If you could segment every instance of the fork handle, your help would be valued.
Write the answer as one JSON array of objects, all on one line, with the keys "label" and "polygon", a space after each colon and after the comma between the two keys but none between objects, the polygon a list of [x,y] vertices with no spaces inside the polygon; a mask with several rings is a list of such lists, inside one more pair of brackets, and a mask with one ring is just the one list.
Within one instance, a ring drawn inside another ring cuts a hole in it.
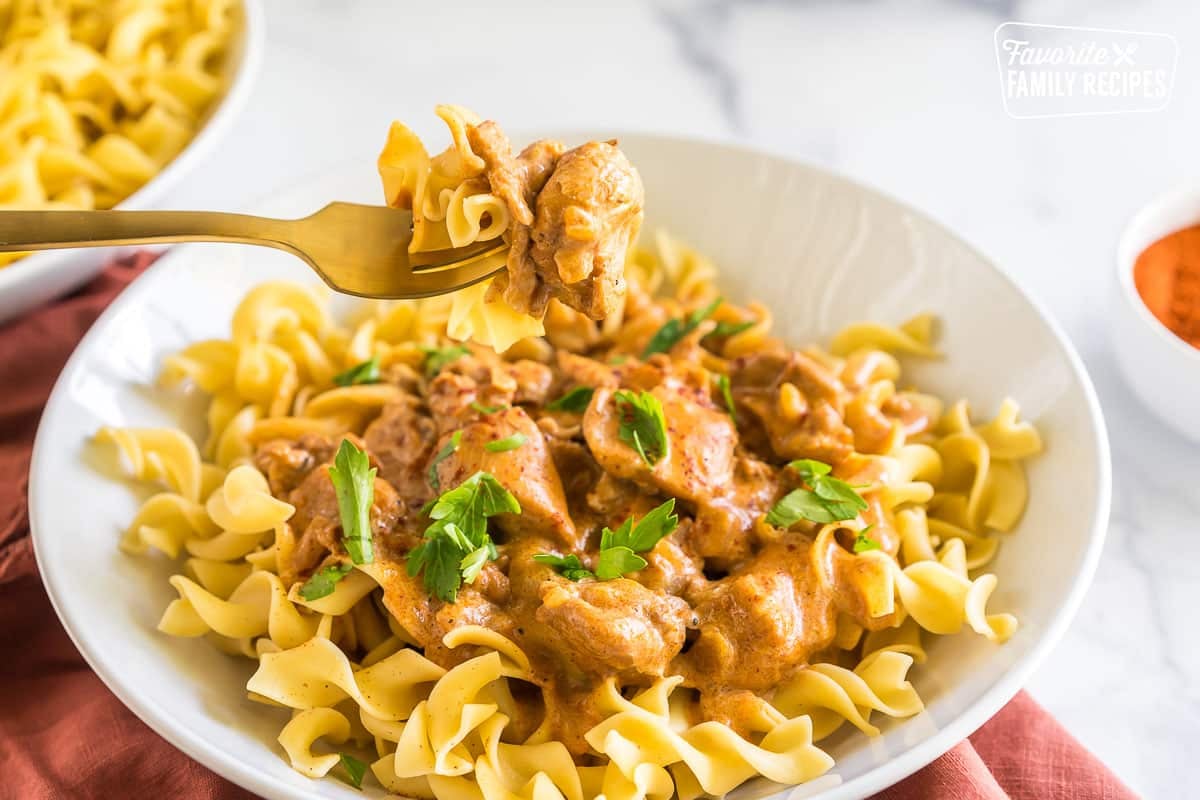
[{"label": "fork handle", "polygon": [[187,211],[40,211],[0,211],[0,252],[120,245],[171,243],[187,241],[233,242],[262,245],[295,251],[291,239],[292,221],[221,212]]}]

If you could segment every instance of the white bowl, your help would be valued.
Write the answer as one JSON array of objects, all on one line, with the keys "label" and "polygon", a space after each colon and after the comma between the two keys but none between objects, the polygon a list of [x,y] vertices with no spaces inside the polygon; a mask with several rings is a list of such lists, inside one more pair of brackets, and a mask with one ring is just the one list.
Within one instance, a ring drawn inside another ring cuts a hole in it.
[{"label": "white bowl", "polygon": [[[852,731],[831,741],[837,764],[830,776],[778,797],[859,798],[881,789],[927,764],[980,726],[1012,697],[1067,626],[1085,591],[1101,550],[1109,510],[1110,466],[1106,433],[1092,387],[1078,358],[1056,325],[998,269],[947,230],[894,200],[821,170],[736,146],[630,134],[621,145],[641,170],[649,198],[647,228],[666,227],[716,258],[731,298],[758,298],[773,308],[780,333],[798,343],[825,337],[849,320],[868,318],[896,322],[918,311],[935,310],[944,319],[943,360],[909,365],[909,379],[946,397],[968,397],[979,415],[993,414],[1004,396],[1013,395],[1043,432],[1047,451],[1029,464],[1031,500],[1020,530],[1007,537],[993,566],[1001,581],[991,605],[1019,615],[1022,628],[1002,647],[969,633],[934,640],[928,663],[912,672],[927,709],[909,721],[884,723],[884,735],[873,740]],[[174,594],[166,580],[176,567],[163,560],[130,558],[117,550],[118,535],[138,508],[130,487],[98,473],[88,440],[100,425],[180,424],[198,434],[201,416],[151,387],[163,356],[197,339],[226,335],[232,310],[244,291],[268,277],[317,281],[299,261],[279,252],[226,245],[186,245],[173,249],[127,290],[94,326],[64,370],[45,412],[31,467],[31,521],[41,573],[59,615],[88,662],[119,697],[156,731],[204,764],[248,789],[269,797],[362,797],[336,781],[313,782],[290,770],[274,740],[286,715],[245,700],[244,687],[253,665],[217,653],[203,640],[172,639],[155,631],[156,620]],[[308,213],[331,199],[376,201],[380,191],[366,158],[358,168],[333,172],[292,191],[279,192],[258,212],[290,216]],[[737,791],[736,797],[765,797],[781,787],[759,783]]]},{"label": "white bowl", "polygon": [[1189,187],[1172,192],[1155,200],[1136,214],[1126,227],[1118,243],[1116,265],[1118,274],[1113,298],[1110,330],[1117,359],[1130,385],[1143,402],[1163,420],[1193,440],[1200,440],[1200,351],[1174,334],[1152,314],[1139,295],[1134,284],[1133,269],[1138,256],[1151,244],[1176,231],[1200,224],[1200,187]]},{"label": "white bowl", "polygon": [[[209,112],[200,129],[182,152],[151,180],[115,207],[121,209],[147,209],[159,205],[165,195],[203,160],[225,134],[243,107],[259,68],[265,35],[263,13],[259,0],[241,0],[243,23],[234,37],[226,65],[227,87],[223,95]],[[38,252],[0,269],[0,324],[30,308],[79,286],[98,273],[107,261],[120,252],[123,248],[83,248]]]}]

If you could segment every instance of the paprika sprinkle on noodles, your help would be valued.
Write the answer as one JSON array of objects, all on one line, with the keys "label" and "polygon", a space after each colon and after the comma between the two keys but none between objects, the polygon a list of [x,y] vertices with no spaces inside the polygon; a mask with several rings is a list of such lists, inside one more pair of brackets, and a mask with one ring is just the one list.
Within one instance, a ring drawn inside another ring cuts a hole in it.
[{"label": "paprika sprinkle on noodles", "polygon": [[1134,281],[1138,293],[1151,313],[1179,338],[1196,348],[1200,348],[1200,226],[1193,226],[1173,233],[1155,242],[1139,255],[1134,266]]}]

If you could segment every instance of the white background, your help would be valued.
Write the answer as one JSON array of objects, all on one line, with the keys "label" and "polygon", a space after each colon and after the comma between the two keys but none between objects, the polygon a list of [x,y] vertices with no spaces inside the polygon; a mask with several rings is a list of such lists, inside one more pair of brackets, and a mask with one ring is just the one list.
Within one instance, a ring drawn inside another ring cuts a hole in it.
[{"label": "white background", "polygon": [[[1028,687],[1067,727],[1136,790],[1150,797],[1184,797],[1200,783],[1200,639],[1195,600],[1200,576],[1200,446],[1182,443],[1135,400],[1113,363],[1106,324],[1116,238],[1129,216],[1157,194],[1200,177],[1200,2],[1134,4],[1061,0],[912,3],[756,2],[454,3],[375,0],[267,0],[268,36],[263,72],[245,113],[215,156],[171,199],[179,208],[231,208],[335,163],[370,171],[390,120],[403,118],[422,134],[442,136],[432,110],[438,101],[464,104],[514,130],[569,126],[652,130],[743,140],[820,164],[892,193],[937,217],[988,254],[1052,309],[1080,351],[1097,385],[1112,436],[1115,477],[1112,526],[1096,580],[1072,629]],[[1159,31],[1177,36],[1180,54],[1172,102],[1161,113],[1045,120],[1013,120],[1004,114],[992,33],[1005,20]]]}]

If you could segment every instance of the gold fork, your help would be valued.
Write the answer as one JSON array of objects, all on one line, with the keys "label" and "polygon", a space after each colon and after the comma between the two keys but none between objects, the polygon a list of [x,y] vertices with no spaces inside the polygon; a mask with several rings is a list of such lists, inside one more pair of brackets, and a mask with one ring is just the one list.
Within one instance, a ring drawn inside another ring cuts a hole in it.
[{"label": "gold fork", "polygon": [[413,237],[411,212],[388,207],[336,202],[303,219],[285,220],[221,212],[164,211],[0,211],[0,252],[117,245],[174,243],[188,241],[231,242],[266,246],[284,250],[304,260],[333,290],[358,296],[378,298],[417,298],[453,292],[490,277],[504,265],[507,247],[500,239],[461,247],[411,254],[407,251]]}]

